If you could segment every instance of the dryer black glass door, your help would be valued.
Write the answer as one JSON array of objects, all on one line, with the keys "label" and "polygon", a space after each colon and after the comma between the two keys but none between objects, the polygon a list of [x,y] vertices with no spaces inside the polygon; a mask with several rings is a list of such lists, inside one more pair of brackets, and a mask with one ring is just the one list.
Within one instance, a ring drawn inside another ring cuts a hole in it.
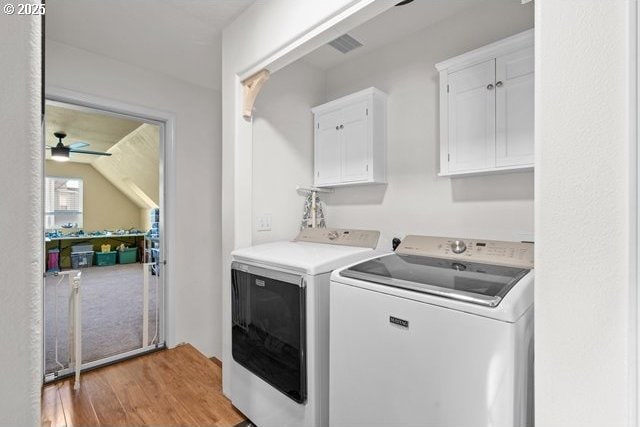
[{"label": "dryer black glass door", "polygon": [[232,269],[232,355],[235,361],[298,403],[304,403],[307,397],[306,382],[306,346],[305,291],[303,277],[250,266],[242,265],[242,267]]}]

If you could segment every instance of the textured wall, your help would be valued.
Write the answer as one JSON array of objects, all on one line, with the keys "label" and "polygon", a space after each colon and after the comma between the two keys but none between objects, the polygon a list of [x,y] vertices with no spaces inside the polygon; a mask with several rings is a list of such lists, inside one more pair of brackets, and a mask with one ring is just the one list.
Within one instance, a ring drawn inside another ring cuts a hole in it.
[{"label": "textured wall", "polygon": [[67,162],[59,162],[47,160],[45,164],[45,175],[60,177],[79,177],[83,179],[83,230],[88,231],[139,228],[143,225],[140,221],[139,207],[129,198],[118,189],[90,164]]},{"label": "textured wall", "polygon": [[631,374],[629,353],[633,342],[629,308],[633,305],[629,253],[632,240],[629,210],[632,152],[626,137],[627,125],[626,1],[582,0],[536,1],[536,192],[535,196],[536,260],[536,426],[621,427],[627,426],[630,405],[634,404],[630,391]]},{"label": "textured wall", "polygon": [[[0,129],[2,129],[4,153],[0,158],[0,235],[4,243],[0,255],[0,280],[2,292],[0,299],[0,335],[3,339],[0,360],[0,426],[40,426],[40,389],[42,377],[42,239],[42,173],[43,155],[40,113],[40,79],[41,75],[40,48],[40,17],[9,15],[2,13],[0,17],[0,76]],[[2,6],[8,3],[2,0]]]}]

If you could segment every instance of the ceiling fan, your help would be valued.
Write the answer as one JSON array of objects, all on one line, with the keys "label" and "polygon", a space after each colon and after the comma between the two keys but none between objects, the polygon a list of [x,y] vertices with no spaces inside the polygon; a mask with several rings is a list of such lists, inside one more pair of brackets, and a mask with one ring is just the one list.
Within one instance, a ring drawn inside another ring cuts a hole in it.
[{"label": "ceiling fan", "polygon": [[61,142],[67,135],[63,132],[55,132],[54,135],[59,141],[57,145],[53,147],[49,146],[46,147],[51,149],[51,158],[54,160],[63,162],[64,161],[68,161],[70,153],[76,153],[83,154],[107,156],[111,156],[111,153],[91,151],[80,149],[90,144],[83,142],[77,142],[66,146]]}]

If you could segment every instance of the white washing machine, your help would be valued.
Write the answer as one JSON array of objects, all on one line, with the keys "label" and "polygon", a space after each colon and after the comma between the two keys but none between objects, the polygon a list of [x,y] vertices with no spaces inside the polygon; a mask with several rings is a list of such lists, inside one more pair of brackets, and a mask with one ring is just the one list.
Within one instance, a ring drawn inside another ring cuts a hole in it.
[{"label": "white washing machine", "polygon": [[525,243],[453,239],[421,236],[407,236],[394,254],[381,256],[335,271],[331,278],[330,307],[330,426],[335,427],[358,426],[501,427],[533,427],[533,332],[534,328],[533,289],[533,244]]},{"label": "white washing machine", "polygon": [[232,403],[259,427],[324,427],[328,426],[329,280],[332,270],[372,256],[379,238],[379,231],[316,229],[303,229],[295,240],[264,244],[234,251],[232,257],[232,362],[230,367],[225,366],[225,374],[231,375],[230,396]]}]

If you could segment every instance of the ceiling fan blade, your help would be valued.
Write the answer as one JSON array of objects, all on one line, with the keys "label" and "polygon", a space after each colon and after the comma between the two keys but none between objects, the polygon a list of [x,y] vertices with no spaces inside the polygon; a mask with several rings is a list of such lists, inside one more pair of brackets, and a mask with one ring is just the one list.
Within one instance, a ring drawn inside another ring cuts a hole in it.
[{"label": "ceiling fan blade", "polygon": [[69,145],[68,147],[72,149],[79,149],[91,145],[85,142],[79,141]]},{"label": "ceiling fan blade", "polygon": [[83,150],[70,149],[70,152],[73,153],[85,154],[96,155],[109,156],[113,155],[111,153],[99,152]]}]

